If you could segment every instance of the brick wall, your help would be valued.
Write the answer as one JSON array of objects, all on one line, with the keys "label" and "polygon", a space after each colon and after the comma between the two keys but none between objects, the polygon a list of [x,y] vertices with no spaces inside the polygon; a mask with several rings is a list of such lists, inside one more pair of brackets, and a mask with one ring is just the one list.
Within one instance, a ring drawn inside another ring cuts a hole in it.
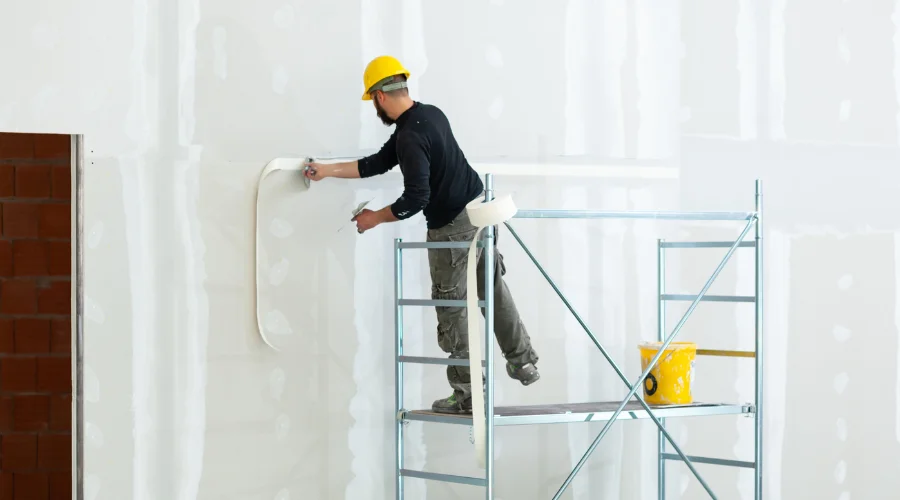
[{"label": "brick wall", "polygon": [[71,441],[70,272],[70,176],[71,168],[69,135],[0,134],[0,500],[71,499]]}]

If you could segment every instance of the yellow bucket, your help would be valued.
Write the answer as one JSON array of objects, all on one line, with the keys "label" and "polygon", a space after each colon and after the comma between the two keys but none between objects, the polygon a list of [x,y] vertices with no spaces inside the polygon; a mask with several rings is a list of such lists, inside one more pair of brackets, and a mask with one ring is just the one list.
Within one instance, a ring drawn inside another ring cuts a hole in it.
[{"label": "yellow bucket", "polygon": [[[696,355],[696,344],[691,342],[671,342],[664,353],[644,380],[643,387],[644,400],[650,405],[668,405],[689,404],[693,402],[692,389],[692,384],[694,376],[694,363]],[[646,370],[650,362],[662,346],[662,342],[646,342],[639,346],[641,360],[642,372]]]}]

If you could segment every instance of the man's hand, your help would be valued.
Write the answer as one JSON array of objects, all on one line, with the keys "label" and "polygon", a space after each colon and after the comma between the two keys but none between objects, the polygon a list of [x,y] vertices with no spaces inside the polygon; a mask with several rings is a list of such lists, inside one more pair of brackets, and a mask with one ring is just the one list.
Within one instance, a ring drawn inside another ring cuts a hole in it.
[{"label": "man's hand", "polygon": [[357,223],[357,230],[360,234],[382,223],[389,222],[393,222],[398,220],[393,214],[389,205],[377,211],[375,211],[364,209],[355,217],[351,219]]},{"label": "man's hand", "polygon": [[382,222],[379,216],[379,213],[368,209],[363,209],[357,216],[351,219],[357,223],[357,228],[359,234],[373,228]]},{"label": "man's hand", "polygon": [[318,181],[323,179],[329,176],[329,170],[328,165],[320,163],[314,162],[305,162],[303,166],[308,167],[304,172],[304,175],[311,180]]}]

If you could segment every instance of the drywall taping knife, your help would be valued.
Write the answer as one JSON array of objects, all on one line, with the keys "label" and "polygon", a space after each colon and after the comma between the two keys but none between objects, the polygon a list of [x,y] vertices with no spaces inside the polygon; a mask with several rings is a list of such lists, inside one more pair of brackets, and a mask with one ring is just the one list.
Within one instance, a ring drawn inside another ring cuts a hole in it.
[{"label": "drywall taping knife", "polygon": [[[350,221],[352,222],[354,218],[358,216],[363,210],[372,200],[368,200],[361,203],[352,211],[352,215]],[[340,227],[338,231],[339,233],[347,225],[346,223]]]},{"label": "drywall taping knife", "polygon": [[[306,175],[306,171],[311,171],[314,176],[316,174],[316,170],[307,164],[306,166],[305,164],[302,171],[303,175],[303,180],[306,187],[309,190],[311,183],[310,179]],[[306,163],[312,163],[314,158],[309,157],[306,159]]]}]

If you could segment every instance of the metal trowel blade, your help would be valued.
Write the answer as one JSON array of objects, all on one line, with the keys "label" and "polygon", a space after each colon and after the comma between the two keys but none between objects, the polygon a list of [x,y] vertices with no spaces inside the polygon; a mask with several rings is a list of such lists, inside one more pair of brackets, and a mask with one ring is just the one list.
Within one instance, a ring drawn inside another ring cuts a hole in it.
[{"label": "metal trowel blade", "polygon": [[[310,179],[306,176],[306,172],[311,168],[307,165],[305,165],[302,170],[303,181],[306,188],[309,189],[311,185]],[[305,159],[307,163],[309,163],[313,162],[313,158],[309,157]]]},{"label": "metal trowel blade", "polygon": [[[357,208],[352,211],[352,215],[350,221],[352,222],[353,218],[354,218],[362,212],[362,210],[373,200],[366,200],[368,201],[361,202],[357,207]],[[339,232],[347,225],[346,223],[340,227],[338,231]]]}]

